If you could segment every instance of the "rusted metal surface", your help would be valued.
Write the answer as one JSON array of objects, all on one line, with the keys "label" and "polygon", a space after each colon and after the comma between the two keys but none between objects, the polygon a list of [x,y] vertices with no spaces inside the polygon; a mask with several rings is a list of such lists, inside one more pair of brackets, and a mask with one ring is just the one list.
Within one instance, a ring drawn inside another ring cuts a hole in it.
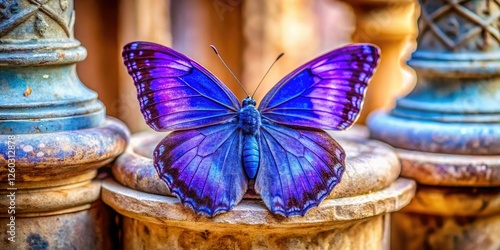
[{"label": "rusted metal surface", "polygon": [[[109,118],[101,127],[80,130],[57,132],[53,133],[21,134],[16,136],[15,142],[16,146],[16,178],[17,182],[28,182],[45,181],[76,176],[92,170],[111,162],[116,156],[123,152],[127,144],[128,130],[122,123],[115,119]],[[0,135],[0,177],[2,183],[0,187],[7,187],[7,174],[9,171],[6,167],[8,163],[8,139],[9,134]]]},{"label": "rusted metal surface", "polygon": [[78,78],[75,68],[75,63],[83,60],[86,56],[86,51],[73,36],[73,26],[75,19],[75,13],[73,9],[73,1],[67,0],[62,1],[51,0],[47,1],[4,1],[0,18],[0,90],[2,96],[0,100],[0,134],[14,134],[43,133],[90,128],[102,125],[105,119],[105,108],[97,98],[97,94],[84,86]]},{"label": "rusted metal surface", "polygon": [[127,129],[119,120],[105,117],[105,108],[97,98],[97,94],[83,85],[76,74],[75,63],[84,60],[87,52],[73,36],[73,26],[75,19],[72,0],[0,1],[0,190],[0,205],[6,209],[0,212],[0,224],[5,225],[10,224],[7,230],[0,231],[0,249],[113,249],[112,211],[100,201],[101,182],[96,179],[97,169],[113,161],[115,157],[125,150],[129,134]]},{"label": "rusted metal surface", "polygon": [[463,1],[456,5],[444,0],[423,1],[419,27],[418,46],[408,63],[415,69],[418,78],[417,85],[410,94],[398,100],[395,108],[389,113],[375,113],[368,122],[372,138],[384,141],[399,148],[421,151],[454,154],[467,154],[496,155],[500,154],[500,40],[496,26],[499,20],[492,18],[500,12],[497,2],[492,0],[478,1]]},{"label": "rusted metal surface", "polygon": [[494,0],[473,1],[420,0],[421,10],[419,25],[418,46],[408,64],[415,69],[418,78],[416,86],[411,93],[397,101],[396,107],[389,112],[376,112],[370,118],[368,124],[372,138],[384,141],[396,147],[402,163],[402,176],[415,179],[419,184],[415,198],[408,207],[394,215],[392,243],[393,249],[499,249],[500,213],[500,92],[500,37],[498,31],[500,3]]}]

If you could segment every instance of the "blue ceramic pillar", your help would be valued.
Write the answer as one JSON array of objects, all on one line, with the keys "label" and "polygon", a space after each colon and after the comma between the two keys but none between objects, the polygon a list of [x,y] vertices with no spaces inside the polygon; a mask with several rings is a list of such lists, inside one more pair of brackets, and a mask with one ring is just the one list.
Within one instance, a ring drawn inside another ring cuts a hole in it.
[{"label": "blue ceramic pillar", "polygon": [[100,200],[100,182],[95,179],[98,169],[111,161],[124,150],[128,137],[128,130],[121,122],[105,116],[105,107],[97,98],[97,94],[84,86],[76,74],[75,64],[85,59],[86,51],[73,36],[75,17],[72,0],[8,0],[0,2],[0,183],[1,203],[0,219],[2,242],[11,248],[30,249],[76,248],[83,249],[108,248],[110,244],[106,211]]},{"label": "blue ceramic pillar", "polygon": [[418,23],[419,28],[418,45],[408,64],[415,69],[418,79],[416,86],[410,94],[398,100],[395,107],[389,113],[379,112],[372,115],[368,123],[372,138],[384,141],[396,147],[402,163],[402,175],[417,180],[420,184],[415,198],[410,205],[394,217],[393,249],[498,249],[500,245],[500,207],[498,203],[500,196],[500,34],[499,30],[500,2],[495,0],[466,0],[458,1],[436,0],[420,0],[421,14]]}]

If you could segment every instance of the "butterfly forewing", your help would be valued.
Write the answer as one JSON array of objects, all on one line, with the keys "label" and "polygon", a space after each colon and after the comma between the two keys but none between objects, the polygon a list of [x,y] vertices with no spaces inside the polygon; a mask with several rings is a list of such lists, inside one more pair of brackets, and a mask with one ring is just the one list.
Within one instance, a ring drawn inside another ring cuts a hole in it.
[{"label": "butterfly forewing", "polygon": [[327,129],[340,130],[350,127],[359,115],[368,82],[372,76],[379,59],[379,49],[371,45],[359,44],[348,46],[332,51],[305,64],[282,79],[263,99],[259,107],[262,117],[274,123],[313,129]]},{"label": "butterfly forewing", "polygon": [[138,94],[138,98],[143,116],[148,124],[154,129],[158,131],[189,129],[212,125],[231,120],[236,116],[240,106],[237,99],[231,91],[206,69],[187,57],[169,48],[157,44],[146,42],[136,42],[125,45],[122,53],[125,64],[134,81]]}]

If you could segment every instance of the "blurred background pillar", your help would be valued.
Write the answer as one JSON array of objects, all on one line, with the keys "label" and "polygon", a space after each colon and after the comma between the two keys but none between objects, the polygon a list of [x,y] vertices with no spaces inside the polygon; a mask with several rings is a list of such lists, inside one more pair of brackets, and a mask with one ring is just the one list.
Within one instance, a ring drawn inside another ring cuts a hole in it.
[{"label": "blurred background pillar", "polygon": [[405,62],[410,52],[414,47],[414,41],[417,31],[415,23],[416,15],[416,0],[340,0],[352,6],[355,18],[355,30],[352,37],[352,41],[358,43],[373,43],[380,47],[381,51],[381,61],[370,83],[359,122],[364,123],[367,116],[373,110],[382,108],[387,110],[394,104],[393,98],[402,94],[414,84],[414,79],[413,72],[406,66]]},{"label": "blurred background pillar", "polygon": [[97,98],[97,94],[83,85],[76,73],[76,63],[85,59],[87,52],[73,36],[75,17],[73,0],[49,0],[43,1],[27,0],[23,1],[0,1],[0,8],[0,204],[3,209],[0,213],[0,223],[5,227],[0,232],[3,249],[111,249],[113,245],[110,212],[100,200],[100,181],[96,179],[97,169],[109,163],[125,149],[128,138],[128,130],[121,122],[105,116],[105,107]]},{"label": "blurred background pillar", "polygon": [[411,93],[397,101],[396,107],[389,112],[379,112],[372,115],[368,122],[372,138],[384,141],[396,147],[402,163],[402,175],[417,180],[420,184],[415,198],[408,207],[394,216],[392,249],[500,249],[500,243],[500,168],[500,36],[499,29],[500,3],[495,0],[473,1],[422,0],[419,23],[418,47],[408,64],[415,69],[418,79],[417,84]]},{"label": "blurred background pillar", "polygon": [[244,37],[246,45],[244,49],[243,56],[245,62],[243,76],[243,82],[250,95],[255,91],[255,89],[269,67],[280,53],[284,52],[285,56],[272,69],[255,95],[255,99],[259,102],[266,93],[284,76],[302,64],[318,55],[321,38],[319,34],[319,29],[315,13],[315,2],[308,0],[293,0],[293,1],[281,0],[271,1],[259,0],[253,1],[244,1],[244,26],[243,24]]}]

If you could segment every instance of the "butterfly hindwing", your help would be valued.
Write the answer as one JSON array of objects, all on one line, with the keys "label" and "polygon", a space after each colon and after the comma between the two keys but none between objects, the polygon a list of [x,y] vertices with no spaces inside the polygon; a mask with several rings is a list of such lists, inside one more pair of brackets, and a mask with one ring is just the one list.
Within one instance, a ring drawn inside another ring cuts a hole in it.
[{"label": "butterfly hindwing", "polygon": [[342,130],[351,126],[357,118],[359,114],[368,82],[372,76],[379,59],[379,50],[375,46],[364,44],[354,44],[332,51],[317,58],[305,64],[289,74],[273,87],[263,99],[259,107],[263,118],[278,124],[308,128]]},{"label": "butterfly hindwing", "polygon": [[183,204],[192,208],[195,212],[211,216],[231,210],[242,198],[247,189],[247,181],[242,164],[242,156],[241,133],[236,123],[226,123],[190,130],[173,132],[160,142],[154,152],[155,166],[159,175],[167,184],[171,191],[180,199]]},{"label": "butterfly hindwing", "polygon": [[324,131],[296,129],[278,125],[268,124],[262,124],[259,141],[261,153],[260,164],[255,183],[255,191],[261,195],[264,202],[271,212],[281,214],[285,216],[303,215],[310,209],[319,205],[322,200],[328,196],[335,185],[339,183],[342,174],[344,170],[345,154],[340,145]]},{"label": "butterfly hindwing", "polygon": [[147,123],[154,129],[158,131],[191,129],[216,124],[227,121],[235,117],[240,107],[238,100],[224,84],[204,68],[194,61],[174,50],[155,43],[143,42],[133,42],[124,47],[122,54],[126,66],[135,83],[142,113]]}]

